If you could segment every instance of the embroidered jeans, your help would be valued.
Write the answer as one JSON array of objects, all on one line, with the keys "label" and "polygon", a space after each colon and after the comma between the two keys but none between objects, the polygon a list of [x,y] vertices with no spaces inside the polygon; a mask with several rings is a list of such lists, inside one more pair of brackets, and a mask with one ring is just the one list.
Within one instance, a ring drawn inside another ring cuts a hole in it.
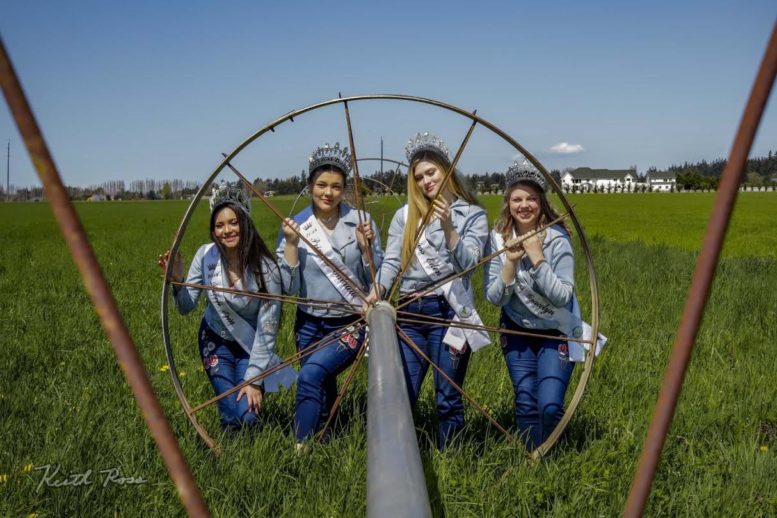
[{"label": "embroidered jeans", "polygon": [[[442,340],[448,328],[437,324],[400,323],[400,327],[415,344],[459,386],[463,384],[471,352],[469,348],[462,354],[448,347]],[[462,397],[435,369],[433,375],[435,388],[438,423],[437,445],[440,450],[444,449],[452,437],[464,427],[464,409]],[[407,388],[411,406],[415,406],[429,364],[409,345],[404,340],[400,340],[400,349]],[[443,296],[430,296],[418,299],[405,307],[405,311],[422,315],[441,318],[450,320],[455,314]]]},{"label": "embroidered jeans", "polygon": [[[311,437],[325,424],[337,395],[337,375],[344,371],[354,360],[366,334],[363,328],[357,333],[345,335],[329,345],[302,359],[300,372],[297,381],[296,404],[294,420],[294,430],[296,439],[299,443]],[[298,309],[295,324],[297,349],[301,351],[316,344],[322,339],[331,333],[345,328],[359,317],[327,318],[316,317]]]},{"label": "embroidered jeans", "polygon": [[[559,345],[567,346],[565,341],[524,336],[503,334],[501,338],[502,350],[514,390],[516,424],[522,439],[530,451],[534,449],[545,441],[563,416],[564,408],[564,397],[574,364],[559,357]],[[519,326],[502,311],[501,327],[508,329],[529,332],[536,331]],[[543,330],[535,332],[552,335],[561,333],[554,330]]]},{"label": "embroidered jeans", "polygon": [[[223,393],[242,382],[249,362],[249,355],[237,342],[223,338],[211,330],[203,318],[199,333],[199,350],[206,373],[214,389],[216,395]],[[217,402],[222,429],[230,428],[235,429],[256,424],[258,420],[257,414],[249,410],[246,396],[237,401],[238,391]]]}]

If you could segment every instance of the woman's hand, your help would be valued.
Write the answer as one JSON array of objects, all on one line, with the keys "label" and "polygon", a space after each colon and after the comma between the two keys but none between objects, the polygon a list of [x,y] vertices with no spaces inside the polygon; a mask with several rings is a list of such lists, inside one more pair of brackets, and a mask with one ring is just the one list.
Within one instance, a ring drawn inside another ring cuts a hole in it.
[{"label": "woman's hand", "polygon": [[[176,255],[171,274],[171,280],[178,282],[183,282],[183,264],[180,252],[179,251]],[[168,250],[158,256],[158,263],[164,272],[167,270],[169,259],[170,261],[170,250]]]},{"label": "woman's hand", "polygon": [[366,254],[369,249],[369,242],[375,239],[375,234],[373,230],[372,226],[370,222],[364,222],[356,227],[356,235],[357,243],[362,252]]},{"label": "woman's hand", "polygon": [[261,410],[263,398],[262,391],[254,386],[249,384],[242,388],[238,393],[237,400],[238,402],[244,396],[246,397],[249,409],[255,413],[257,413]]},{"label": "woman's hand", "polygon": [[300,229],[299,225],[290,218],[285,218],[282,227],[282,231],[286,240],[286,243],[293,245],[298,245],[300,239],[299,237]]},{"label": "woman's hand", "polygon": [[441,225],[444,230],[453,228],[451,214],[450,206],[448,202],[442,197],[438,197],[434,202],[434,204],[432,208],[436,217],[440,220]]},{"label": "woman's hand", "polygon": [[506,248],[506,255],[507,261],[511,262],[514,265],[518,263],[522,259],[525,254],[524,249],[519,245],[514,246]]},{"label": "woman's hand", "polygon": [[381,285],[376,283],[370,291],[365,300],[363,304],[363,309],[366,311],[369,306],[378,301],[381,300],[383,295],[385,295],[385,288]]},{"label": "woman's hand", "polygon": [[530,237],[526,238],[522,241],[521,246],[532,263],[535,266],[545,259],[542,246],[542,240],[539,234],[536,233]]}]

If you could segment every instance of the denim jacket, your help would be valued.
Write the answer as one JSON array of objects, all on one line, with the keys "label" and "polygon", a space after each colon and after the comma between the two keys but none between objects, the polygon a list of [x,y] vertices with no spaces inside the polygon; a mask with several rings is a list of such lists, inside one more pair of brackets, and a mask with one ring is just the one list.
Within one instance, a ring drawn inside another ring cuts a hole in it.
[{"label": "denim jacket", "polygon": [[[453,250],[449,250],[446,242],[444,232],[438,219],[432,219],[425,229],[425,234],[431,246],[437,249],[441,259],[450,263],[456,272],[461,272],[472,267],[481,259],[488,235],[488,225],[485,211],[480,207],[459,198],[450,205],[452,222],[459,238]],[[404,205],[395,214],[391,222],[385,255],[380,271],[379,284],[389,290],[401,267],[402,245],[406,220]],[[434,283],[417,260],[413,259],[403,274],[399,287],[400,293],[413,293]],[[461,277],[465,287],[470,288],[471,272]]]},{"label": "denim jacket", "polygon": [[[366,294],[371,289],[372,277],[367,256],[360,250],[356,237],[356,228],[360,222],[357,210],[345,203],[340,203],[340,217],[332,234],[328,236],[333,250],[356,277],[352,279]],[[290,291],[288,294],[318,301],[345,302],[344,297],[340,294],[314,260],[315,256],[305,247],[299,246],[299,283],[295,291]],[[307,306],[300,304],[298,308],[308,314],[326,318],[339,318],[350,314],[335,309]],[[382,261],[383,253],[380,241],[380,233],[374,220],[372,226],[376,239],[373,240],[373,256],[377,273]],[[292,217],[296,223],[302,225],[313,213],[313,206],[309,206]],[[283,256],[285,239],[281,230],[276,252],[279,263],[288,266]]]},{"label": "denim jacket", "polygon": [[[226,299],[234,311],[255,328],[256,332],[249,358],[249,365],[244,376],[245,380],[255,377],[265,370],[274,355],[275,344],[281,312],[281,302],[254,298],[242,295],[226,295]],[[261,261],[267,293],[280,295],[284,290],[291,291],[298,285],[298,279],[287,265],[282,265],[280,269],[271,261],[265,258]],[[181,314],[187,314],[196,308],[201,290],[196,288],[184,287],[173,290],[175,305]],[[206,251],[210,245],[206,244],[198,249],[192,262],[186,279],[186,283],[204,284],[206,278],[204,274]],[[233,339],[229,331],[223,324],[215,309],[206,296],[206,306],[204,318],[209,328],[224,339]],[[258,285],[254,275],[247,272],[243,277],[242,291],[258,292]]]},{"label": "denim jacket", "polygon": [[[574,291],[574,256],[570,236],[561,225],[554,225],[547,229],[543,245],[544,260],[535,269],[528,257],[524,256],[519,262],[516,269],[516,278],[507,284],[503,281],[501,273],[505,258],[503,253],[488,262],[485,269],[484,286],[485,297],[491,303],[502,307],[507,316],[518,325],[530,329],[549,329],[550,323],[534,315],[519,299],[517,292],[527,285],[534,291],[543,296],[556,307],[572,310]],[[496,231],[490,233],[488,255],[498,250],[495,239]]]}]

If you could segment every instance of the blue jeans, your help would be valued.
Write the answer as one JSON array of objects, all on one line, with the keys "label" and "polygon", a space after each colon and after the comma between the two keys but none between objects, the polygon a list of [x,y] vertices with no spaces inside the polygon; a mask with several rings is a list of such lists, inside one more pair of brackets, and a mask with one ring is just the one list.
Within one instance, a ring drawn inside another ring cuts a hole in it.
[{"label": "blue jeans", "polygon": [[[249,361],[249,355],[237,342],[223,338],[211,330],[203,318],[200,328],[198,341],[200,353],[206,373],[214,389],[216,396],[242,383]],[[237,401],[238,391],[217,402],[222,429],[235,429],[245,426],[255,425],[258,421],[257,414],[249,410],[246,396]]]},{"label": "blue jeans", "polygon": [[[574,364],[567,359],[562,360],[559,355],[559,346],[566,347],[566,341],[543,338],[503,334],[501,338],[502,350],[514,390],[516,422],[522,439],[526,445],[527,449],[532,450],[544,442],[559,422],[564,412],[564,397],[573,369]],[[557,330],[533,330],[520,327],[503,312],[501,319],[501,327],[513,330],[551,335],[561,335]]]},{"label": "blue jeans", "polygon": [[[319,428],[325,424],[337,395],[337,376],[353,362],[365,338],[365,332],[363,328],[357,333],[352,335],[348,334],[308,356],[302,359],[297,385],[294,429],[296,440],[301,442],[313,436]],[[359,316],[351,316],[340,318],[324,318],[313,316],[298,309],[295,324],[297,350],[301,351],[311,346],[315,346],[317,342],[334,331],[343,329],[356,320]]]},{"label": "blue jeans", "polygon": [[[471,352],[469,348],[463,354],[451,349],[441,341],[449,328],[436,324],[421,324],[400,322],[400,327],[415,344],[459,386],[463,384]],[[434,378],[438,423],[437,445],[440,450],[444,449],[451,438],[464,427],[464,407],[461,395],[435,369]],[[404,341],[400,339],[400,349],[407,388],[411,406],[415,406],[419,393],[429,365],[416,351]],[[418,299],[405,307],[405,311],[422,315],[451,319],[455,313],[443,296],[430,296]]]}]

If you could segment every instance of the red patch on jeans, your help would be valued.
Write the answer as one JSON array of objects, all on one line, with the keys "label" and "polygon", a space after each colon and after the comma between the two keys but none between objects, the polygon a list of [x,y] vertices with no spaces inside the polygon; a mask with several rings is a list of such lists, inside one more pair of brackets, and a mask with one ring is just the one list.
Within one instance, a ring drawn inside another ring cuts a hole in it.
[{"label": "red patch on jeans", "polygon": [[352,349],[353,349],[357,348],[358,344],[358,339],[353,334],[349,333],[344,335],[343,335],[340,340],[342,342],[348,346]]},{"label": "red patch on jeans", "polygon": [[203,363],[206,370],[215,366],[218,365],[219,361],[218,357],[215,355],[211,355],[205,358],[204,357]]}]

